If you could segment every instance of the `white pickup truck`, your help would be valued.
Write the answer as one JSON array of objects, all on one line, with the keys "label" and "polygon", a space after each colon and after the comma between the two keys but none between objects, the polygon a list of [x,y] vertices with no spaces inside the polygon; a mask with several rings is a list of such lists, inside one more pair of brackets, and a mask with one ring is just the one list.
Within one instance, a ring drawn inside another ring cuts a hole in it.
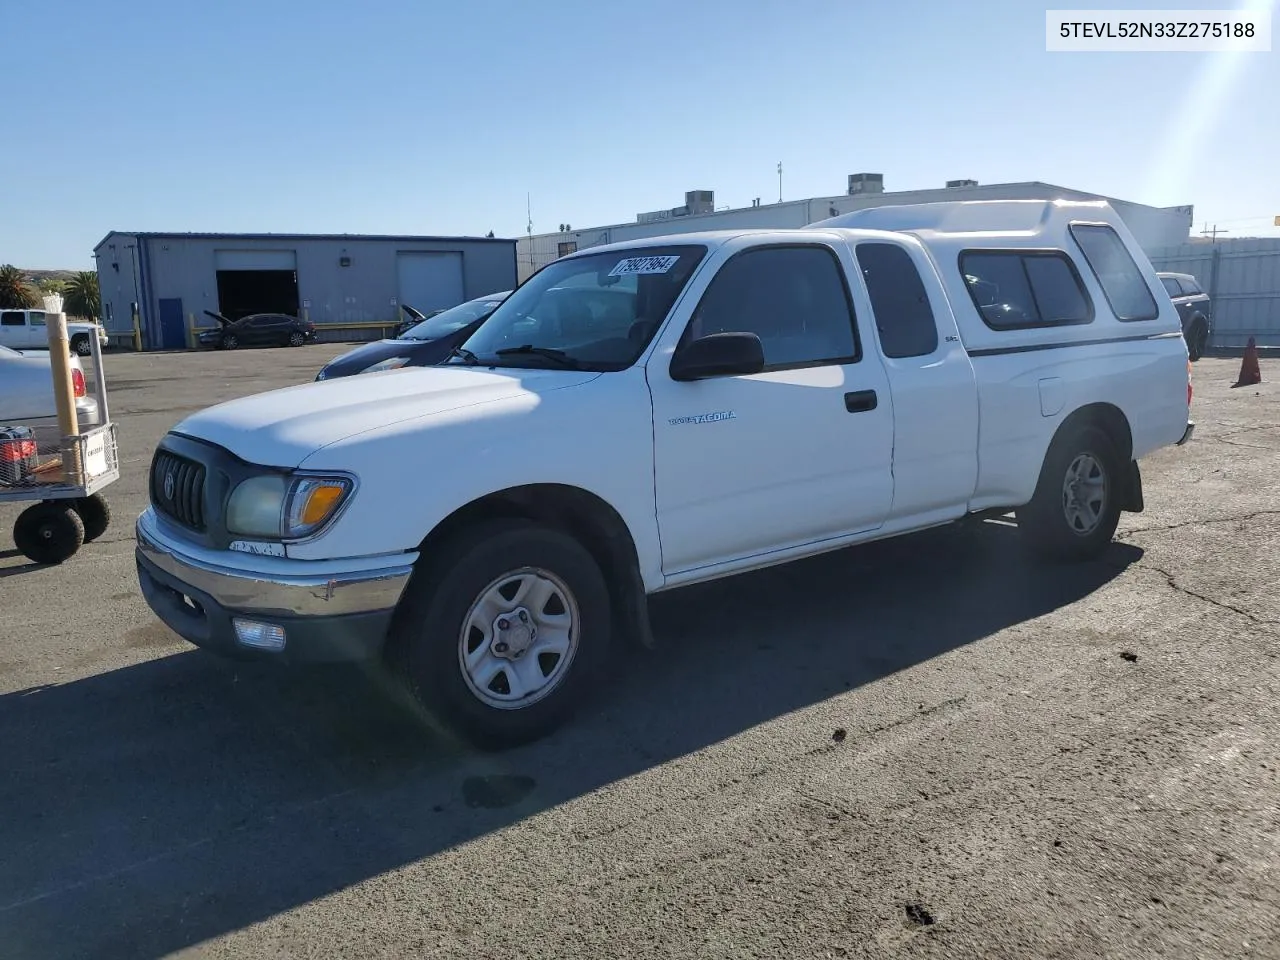
[{"label": "white pickup truck", "polygon": [[1190,367],[1177,312],[1124,224],[1106,203],[1021,201],[878,208],[798,230],[689,234],[593,248],[555,261],[518,288],[446,364],[301,385],[225,403],[189,417],[162,440],[151,467],[151,504],[136,524],[140,585],[156,614],[188,641],[223,652],[287,660],[384,658],[433,717],[480,745],[505,746],[545,734],[592,688],[617,637],[649,642],[646,595],[989,512],[1014,512],[1030,546],[1051,559],[1089,559],[1107,549],[1122,511],[1144,506],[1137,460],[1190,437]]},{"label": "white pickup truck", "polygon": [[[48,331],[45,311],[32,309],[5,309],[0,312],[0,345],[17,351],[38,350],[48,350]],[[103,347],[108,344],[108,335],[100,324],[81,322],[67,322],[68,338],[72,351],[83,357],[91,356],[91,339],[96,336]]]}]

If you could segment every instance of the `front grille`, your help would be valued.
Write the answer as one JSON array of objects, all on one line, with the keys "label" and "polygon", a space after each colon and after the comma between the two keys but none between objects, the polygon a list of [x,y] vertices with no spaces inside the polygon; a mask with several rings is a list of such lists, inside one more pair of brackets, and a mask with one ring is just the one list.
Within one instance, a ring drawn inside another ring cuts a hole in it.
[{"label": "front grille", "polygon": [[205,469],[203,465],[160,449],[154,457],[151,471],[150,494],[152,502],[159,511],[183,525],[197,531],[205,531],[204,505]]}]

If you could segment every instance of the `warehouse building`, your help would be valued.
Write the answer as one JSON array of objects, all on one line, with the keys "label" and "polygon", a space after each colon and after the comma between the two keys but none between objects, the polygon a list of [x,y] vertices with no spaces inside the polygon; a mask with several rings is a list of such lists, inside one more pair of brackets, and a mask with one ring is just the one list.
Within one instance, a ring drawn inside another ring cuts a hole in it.
[{"label": "warehouse building", "polygon": [[713,190],[687,191],[683,206],[638,214],[635,222],[580,229],[567,225],[557,232],[528,236],[516,242],[520,281],[545,265],[576,250],[607,243],[704,230],[768,228],[798,228],[830,217],[873,206],[961,200],[1054,199],[1079,200],[1108,200],[1129,227],[1144,250],[1166,248],[1186,241],[1194,218],[1192,206],[1157,208],[1039,182],[981,185],[972,180],[954,180],[937,189],[885,192],[882,174],[864,173],[849,175],[845,193],[836,196],[763,204],[758,198],[748,207],[716,209]]},{"label": "warehouse building", "polygon": [[114,344],[126,345],[133,343],[135,306],[142,349],[181,349],[190,345],[190,329],[215,325],[206,310],[235,320],[252,313],[275,312],[304,317],[317,323],[320,340],[374,340],[401,319],[400,305],[408,305],[425,314],[484,295],[513,288],[516,283],[515,240],[491,238],[341,235],[128,233],[112,231],[94,249],[102,298],[104,322]]}]

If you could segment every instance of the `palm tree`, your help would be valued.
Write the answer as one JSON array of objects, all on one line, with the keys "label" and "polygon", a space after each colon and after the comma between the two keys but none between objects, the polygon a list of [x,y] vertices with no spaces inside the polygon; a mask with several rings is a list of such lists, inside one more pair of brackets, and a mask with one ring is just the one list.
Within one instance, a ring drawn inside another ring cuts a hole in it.
[{"label": "palm tree", "polygon": [[0,308],[23,309],[33,309],[37,304],[36,296],[22,272],[12,265],[7,264],[0,267]]},{"label": "palm tree", "polygon": [[93,271],[79,271],[74,274],[65,286],[64,312],[72,316],[96,319],[101,313],[100,293],[97,274]]}]

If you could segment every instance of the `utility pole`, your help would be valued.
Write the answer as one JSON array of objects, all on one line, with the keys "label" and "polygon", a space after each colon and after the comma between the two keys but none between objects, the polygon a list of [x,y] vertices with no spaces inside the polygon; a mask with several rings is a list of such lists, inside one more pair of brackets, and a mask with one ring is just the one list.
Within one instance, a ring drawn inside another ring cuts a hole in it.
[{"label": "utility pole", "polygon": [[1201,235],[1210,237],[1212,243],[1216,243],[1216,239],[1219,234],[1229,232],[1227,229],[1220,229],[1216,225],[1210,230],[1206,221],[1205,229],[1201,231]]},{"label": "utility pole", "polygon": [[777,165],[777,170],[779,182],[779,203],[781,203],[783,198],[782,187],[782,182],[783,166],[780,160]]}]

